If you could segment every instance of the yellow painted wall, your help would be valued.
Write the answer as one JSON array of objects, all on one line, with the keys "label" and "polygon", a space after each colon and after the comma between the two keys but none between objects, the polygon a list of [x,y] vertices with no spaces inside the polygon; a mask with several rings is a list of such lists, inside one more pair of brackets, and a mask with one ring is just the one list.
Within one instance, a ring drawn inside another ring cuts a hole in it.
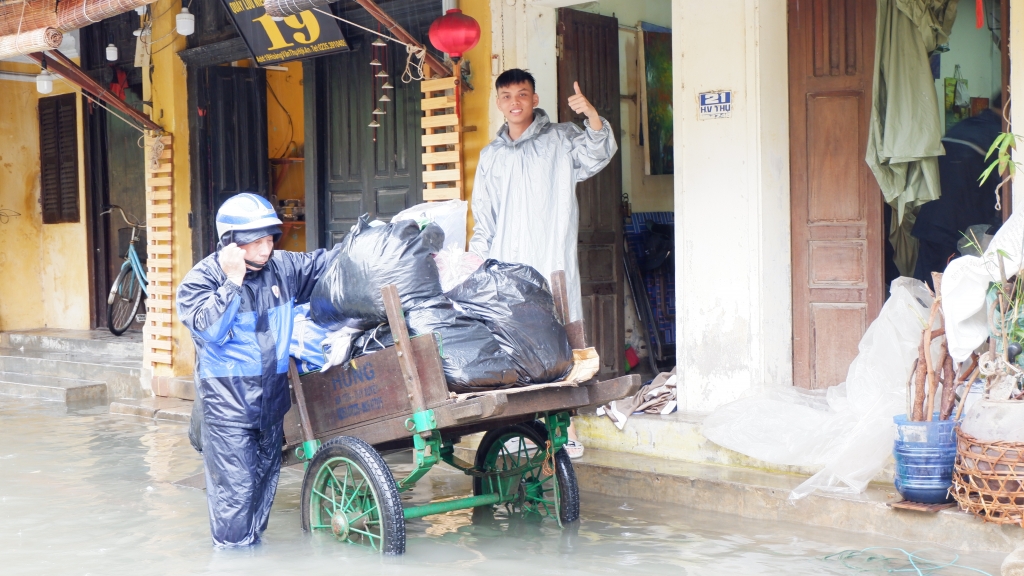
[{"label": "yellow painted wall", "polygon": [[[80,222],[76,223],[43,225],[39,201],[40,183],[38,112],[39,95],[33,82],[0,80],[0,183],[0,209],[17,212],[0,220],[0,331],[46,327],[87,330],[90,326],[90,293],[85,200],[83,134],[79,128],[79,183]],[[38,74],[38,66],[0,62],[0,71]],[[52,96],[72,92],[71,87],[55,80]],[[80,98],[77,106],[80,128],[82,115]]]},{"label": "yellow painted wall", "polygon": [[[466,53],[465,57],[470,63],[472,74],[470,80],[475,89],[463,93],[462,111],[463,115],[463,126],[474,126],[476,131],[464,133],[463,150],[463,173],[465,189],[465,199],[470,202],[480,152],[494,137],[489,128],[489,116],[496,107],[490,95],[491,75],[491,13],[489,0],[461,0],[460,9],[466,14],[474,18],[481,25],[481,38],[476,47]],[[472,211],[467,222],[469,238],[472,234],[473,224]]]},{"label": "yellow painted wall", "polygon": [[[173,161],[174,165],[173,178],[174,197],[173,216],[173,282],[176,287],[192,266],[191,230],[188,225],[188,215],[191,209],[190,173],[189,166],[187,96],[187,72],[183,63],[176,53],[185,48],[186,39],[174,33],[175,16],[181,9],[181,0],[159,0],[151,6],[151,13],[158,16],[153,25],[152,37],[159,40],[153,48],[152,65],[152,81],[144,74],[144,100],[152,101],[152,106],[145,109],[156,123],[173,136]],[[194,363],[194,350],[189,332],[178,322],[175,310],[172,335],[174,343],[173,358],[174,375],[192,374]],[[157,376],[170,374],[153,374]]]},{"label": "yellow painted wall", "polygon": [[[283,71],[269,69],[266,71],[268,87],[267,103],[268,147],[271,158],[304,158],[304,111],[302,62],[282,63],[289,70]],[[286,166],[272,164],[273,192],[279,199],[290,199],[305,200],[304,164],[297,163]],[[285,250],[304,251],[306,247],[304,222],[288,222],[284,228],[283,235],[278,247]]]}]

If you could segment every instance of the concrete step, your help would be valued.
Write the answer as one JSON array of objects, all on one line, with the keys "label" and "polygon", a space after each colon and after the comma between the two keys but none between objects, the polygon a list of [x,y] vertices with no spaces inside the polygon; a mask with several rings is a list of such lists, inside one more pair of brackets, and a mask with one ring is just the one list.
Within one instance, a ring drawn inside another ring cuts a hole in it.
[{"label": "concrete step", "polygon": [[103,383],[107,386],[106,398],[138,398],[144,396],[140,381],[142,364],[141,359],[128,358],[115,354],[88,352],[63,352],[40,350],[5,348],[0,348],[0,373],[30,374],[36,376],[62,379],[91,381]]},{"label": "concrete step", "polygon": [[113,373],[139,376],[142,365],[141,359],[126,358],[116,355],[82,352],[62,352],[0,348],[0,371],[39,374],[61,377],[100,379],[95,376]]},{"label": "concrete step", "polygon": [[7,372],[0,372],[0,395],[15,396],[29,398],[36,398],[51,401],[61,402],[73,407],[86,407],[106,404],[108,397],[108,388],[106,382],[93,380],[57,377],[35,374],[26,374]]},{"label": "concrete step", "polygon": [[115,356],[130,360],[136,360],[141,363],[143,352],[142,332],[130,330],[118,338],[106,330],[72,330],[38,329],[33,330],[3,333],[0,337],[0,347],[27,350],[58,352],[69,352],[96,353]]},{"label": "concrete step", "polygon": [[151,384],[154,396],[181,399],[191,401],[195,400],[195,388],[192,376],[176,377],[172,377],[160,376],[162,377],[152,377]]},{"label": "concrete step", "polygon": [[788,499],[790,491],[807,478],[798,475],[774,473],[728,466],[691,463],[597,449],[588,444],[583,458],[573,461],[580,489],[623,498],[637,498],[663,504],[736,515],[761,522],[790,522],[856,532],[876,534],[908,542],[931,544],[966,552],[982,551],[1007,553],[1024,544],[1024,530],[1016,526],[1000,526],[984,522],[979,518],[953,508],[934,513],[923,513],[890,508],[889,504],[901,500],[892,485],[871,484],[864,494],[853,496],[816,493],[795,502]]},{"label": "concrete step", "polygon": [[193,402],[175,398],[152,397],[140,399],[126,399],[116,400],[110,404],[110,413],[134,416],[151,419],[167,420],[188,423],[190,419]]},{"label": "concrete step", "polygon": [[[699,464],[710,464],[741,467],[770,472],[811,476],[817,471],[804,467],[774,464],[756,459],[722,447],[703,437],[701,430],[705,414],[677,412],[669,415],[638,415],[630,417],[621,431],[606,417],[593,414],[581,414],[573,418],[578,436],[588,451],[590,448]],[[874,481],[882,483],[891,483],[894,477],[894,463],[891,456],[881,471],[875,476]]]}]

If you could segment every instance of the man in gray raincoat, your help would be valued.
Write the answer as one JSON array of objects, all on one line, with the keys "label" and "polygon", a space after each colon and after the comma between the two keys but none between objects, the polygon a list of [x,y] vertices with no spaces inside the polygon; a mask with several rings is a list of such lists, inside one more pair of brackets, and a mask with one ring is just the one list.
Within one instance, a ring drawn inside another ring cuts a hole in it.
[{"label": "man in gray raincoat", "polygon": [[[582,319],[581,287],[577,253],[579,210],[576,194],[576,184],[593,176],[606,166],[617,151],[617,145],[610,125],[580,91],[579,83],[574,83],[574,94],[567,100],[571,110],[586,116],[585,130],[570,122],[553,124],[544,110],[540,109],[533,76],[524,70],[512,69],[502,73],[496,80],[496,105],[507,120],[493,141],[481,151],[472,196],[472,210],[475,223],[469,250],[482,258],[529,265],[541,272],[550,283],[552,272],[565,270],[571,321]],[[571,458],[582,456],[583,449],[571,426],[566,450]]]},{"label": "man in gray raincoat", "polygon": [[618,148],[610,125],[580,91],[578,83],[574,83],[575,93],[567,102],[574,111],[586,115],[585,130],[570,122],[553,124],[544,110],[535,107],[539,104],[533,75],[520,69],[510,69],[496,79],[497,105],[507,121],[494,140],[481,151],[472,196],[472,209],[475,225],[469,249],[482,258],[526,264],[535,268],[550,281],[552,272],[565,270],[572,321],[582,319],[580,279],[577,257],[579,210],[575,192],[576,184],[593,176],[607,165]]}]

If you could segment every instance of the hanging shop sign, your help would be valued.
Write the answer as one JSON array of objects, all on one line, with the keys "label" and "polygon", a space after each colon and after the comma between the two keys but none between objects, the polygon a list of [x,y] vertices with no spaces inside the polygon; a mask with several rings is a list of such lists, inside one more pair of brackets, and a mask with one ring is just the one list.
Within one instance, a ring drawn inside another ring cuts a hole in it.
[{"label": "hanging shop sign", "polygon": [[702,120],[709,119],[727,118],[731,116],[732,106],[732,91],[717,91],[715,92],[707,92],[699,94],[699,98],[698,119]]},{"label": "hanging shop sign", "polygon": [[308,10],[276,20],[265,13],[263,0],[222,0],[256,63],[261,66],[314,57],[350,49],[336,20],[327,15]]}]

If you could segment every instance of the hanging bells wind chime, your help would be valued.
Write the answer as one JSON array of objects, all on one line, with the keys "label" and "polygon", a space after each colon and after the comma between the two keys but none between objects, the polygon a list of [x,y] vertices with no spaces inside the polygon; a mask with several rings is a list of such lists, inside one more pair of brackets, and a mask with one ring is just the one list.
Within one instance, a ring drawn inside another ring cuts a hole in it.
[{"label": "hanging bells wind chime", "polygon": [[[371,68],[374,72],[372,82],[373,89],[372,93],[375,104],[371,121],[368,126],[374,129],[373,139],[376,143],[376,129],[380,127],[378,116],[386,115],[385,104],[391,100],[386,91],[393,89],[386,70],[387,56],[387,45],[383,38],[379,37],[371,43],[371,53],[373,57],[370,63]],[[383,81],[379,88],[380,95],[378,98],[378,83],[381,79]]]}]

